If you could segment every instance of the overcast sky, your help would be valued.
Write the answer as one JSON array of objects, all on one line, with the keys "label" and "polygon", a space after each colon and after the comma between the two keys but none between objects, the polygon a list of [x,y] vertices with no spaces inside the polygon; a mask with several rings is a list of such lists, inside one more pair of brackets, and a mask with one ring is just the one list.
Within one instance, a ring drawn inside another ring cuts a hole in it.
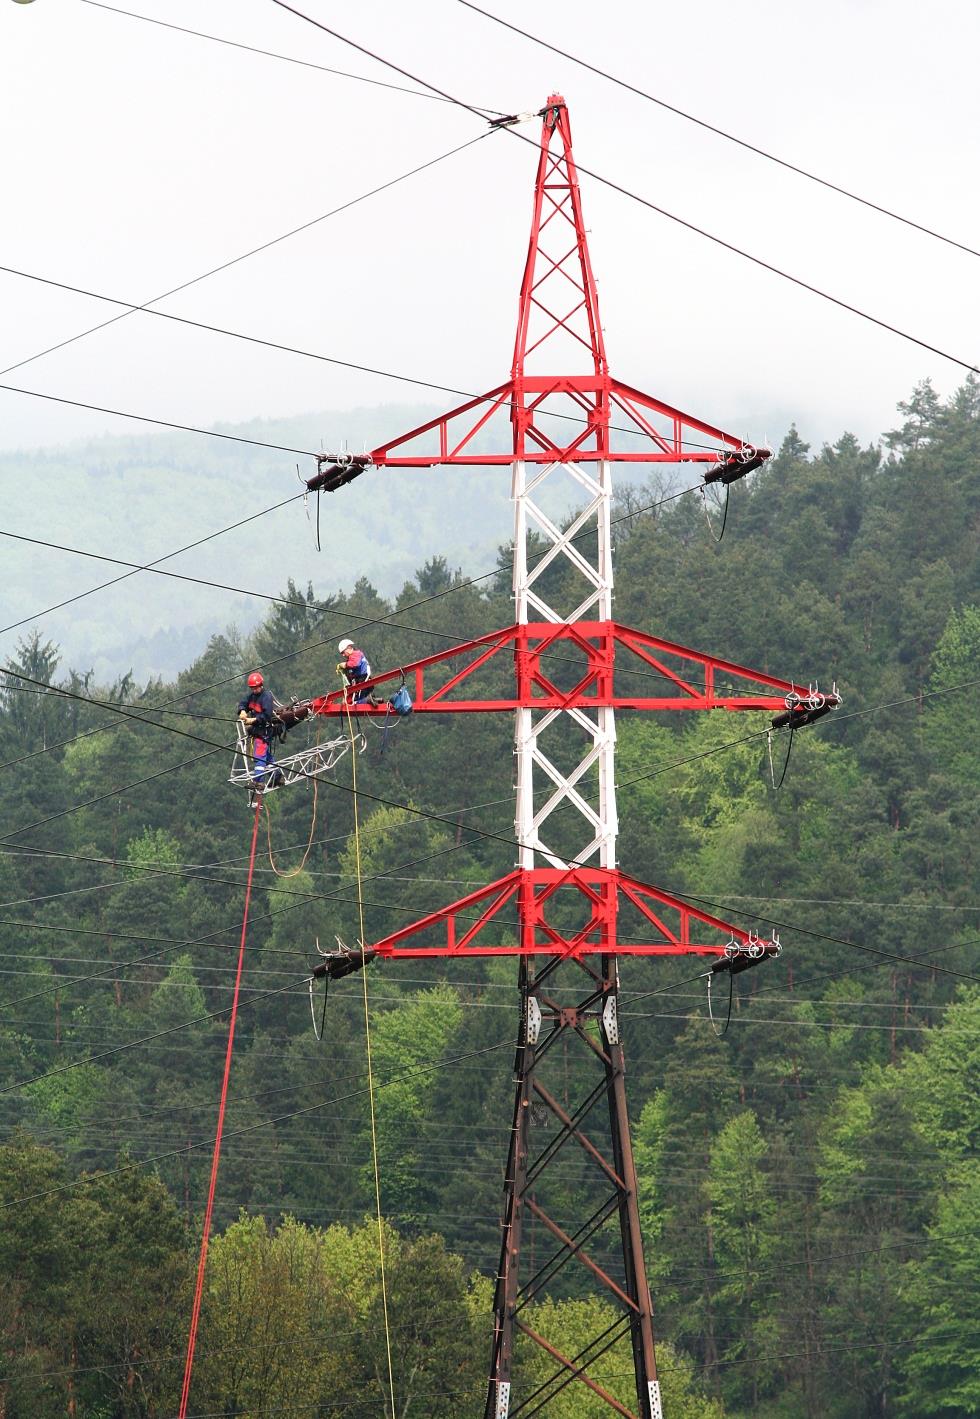
[{"label": "overcast sky", "polygon": [[[139,303],[344,202],[481,132],[481,123],[464,110],[180,34],[76,0],[0,1],[2,264]],[[488,8],[706,120],[968,244],[980,247],[980,196],[976,167],[980,7],[972,0],[832,0],[803,4],[703,0],[685,5],[488,0]],[[830,193],[543,50],[449,0],[363,0],[357,5],[298,0],[309,13],[456,96],[504,111],[535,109],[556,89],[568,99],[579,161],[718,235],[967,361],[980,358],[980,260]],[[331,355],[466,388],[490,387],[508,374],[535,154],[503,132],[459,155],[163,303],[166,310]],[[620,377],[692,413],[755,439],[779,437],[791,419],[816,443],[850,428],[867,441],[895,423],[894,406],[927,374],[945,395],[965,377],[956,366],[780,280],[585,177],[583,194],[611,366]],[[138,315],[0,378],[29,388],[195,424],[411,399],[411,388]],[[131,0],[142,13],[298,58],[397,83],[398,76],[265,0]],[[112,314],[96,301],[0,274],[0,367],[5,367]],[[83,434],[134,432],[133,424],[0,393],[0,447],[35,446]],[[311,446],[344,432],[310,427]]]}]

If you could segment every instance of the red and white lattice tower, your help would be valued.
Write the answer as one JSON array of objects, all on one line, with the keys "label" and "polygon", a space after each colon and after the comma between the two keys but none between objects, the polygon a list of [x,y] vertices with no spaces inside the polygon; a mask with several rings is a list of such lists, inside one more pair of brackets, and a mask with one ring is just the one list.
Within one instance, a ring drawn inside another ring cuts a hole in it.
[{"label": "red and white lattice tower", "polygon": [[[523,277],[511,376],[505,383],[355,460],[323,459],[310,488],[337,489],[368,468],[511,465],[514,510],[514,624],[374,678],[366,686],[385,687],[404,676],[417,713],[515,712],[517,862],[505,877],[365,947],[377,957],[519,955],[521,1014],[515,1070],[515,1101],[506,1174],[486,1419],[541,1413],[567,1384],[581,1383],[626,1419],[662,1419],[651,1311],[640,1231],[618,1009],[618,956],[696,955],[716,970],[738,969],[779,951],[777,945],[623,873],[618,864],[615,768],[616,710],[767,710],[791,724],[803,724],[834,707],[839,698],[625,627],[613,620],[613,563],[610,531],[613,463],[693,464],[706,481],[728,483],[761,465],[770,454],[614,379],[609,372],[564,99],[554,94],[544,107],[529,249]],[[576,1261],[618,1317],[573,1356],[539,1331],[533,1306],[567,1262]],[[596,1178],[581,1219],[552,1215],[549,1185],[572,1141]],[[637,1410],[629,1408],[590,1374],[590,1367],[626,1334],[633,1346]],[[558,1041],[596,1069],[598,1081],[573,1104],[547,1077]],[[552,1376],[518,1394],[512,1374],[515,1336],[551,1357]],[[581,507],[567,527],[556,521],[550,490],[569,479]],[[514,693],[503,696],[480,679],[504,655],[513,664]],[[526,1265],[528,1224],[553,1247],[542,1266]],[[309,701],[309,712],[330,717],[346,713],[344,691]],[[505,418],[510,420],[510,453],[485,452],[487,437]],[[618,1236],[616,1265],[595,1258],[611,1232]],[[557,981],[560,970],[580,982],[574,1001]],[[386,713],[359,703],[360,714]]]}]

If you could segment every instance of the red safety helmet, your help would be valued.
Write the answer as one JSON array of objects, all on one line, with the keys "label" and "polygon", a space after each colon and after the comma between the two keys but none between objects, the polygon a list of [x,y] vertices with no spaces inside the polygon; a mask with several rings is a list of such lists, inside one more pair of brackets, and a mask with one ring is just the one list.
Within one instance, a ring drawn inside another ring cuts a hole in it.
[{"label": "red safety helmet", "polygon": [[247,682],[249,688],[256,689],[261,689],[264,684],[264,680],[263,676],[260,672],[256,671],[249,674]]}]

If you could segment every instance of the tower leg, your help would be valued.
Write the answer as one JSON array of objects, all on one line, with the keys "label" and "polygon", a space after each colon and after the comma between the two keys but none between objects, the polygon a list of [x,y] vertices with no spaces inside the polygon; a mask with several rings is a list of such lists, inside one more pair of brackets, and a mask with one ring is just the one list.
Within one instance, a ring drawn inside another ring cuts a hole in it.
[{"label": "tower leg", "polygon": [[495,1288],[493,1316],[493,1342],[485,1419],[509,1419],[513,1344],[526,1181],[530,1116],[530,1081],[533,1071],[535,1044],[528,1036],[537,1037],[536,1020],[529,1030],[528,1015],[532,998],[529,992],[529,961],[522,957],[520,976],[522,1012],[515,1063],[515,1104],[505,1177],[500,1258]]},{"label": "tower leg", "polygon": [[[485,1419],[527,1419],[546,1410],[567,1384],[581,1383],[624,1419],[663,1419],[656,1369],[651,1306],[640,1232],[635,1171],[627,1111],[623,1054],[618,1018],[618,980],[614,956],[603,956],[600,962],[575,961],[573,967],[589,976],[588,993],[572,1005],[564,1004],[570,986],[556,987],[556,974],[569,966],[556,956],[537,970],[539,958],[523,958],[521,970],[522,1012],[515,1070],[515,1106],[505,1181],[500,1261],[494,1297],[494,1329]],[[533,1303],[544,1299],[564,1266],[573,1260],[585,1269],[596,1293],[612,1305],[615,1318],[573,1355],[566,1354],[539,1330]],[[590,1374],[590,1368],[628,1334],[632,1345],[637,1401],[635,1412]],[[550,1358],[547,1379],[515,1388],[512,1374],[516,1336]],[[526,1214],[534,1218],[551,1249],[535,1271],[521,1251]],[[597,1260],[596,1250],[608,1244],[618,1220],[618,1262]],[[598,1185],[575,1189],[583,1153]],[[557,1214],[576,1196],[589,1198],[575,1218]],[[574,1073],[574,1099],[568,1096],[569,1067]],[[564,1067],[565,1087],[555,1081],[560,1061]]]},{"label": "tower leg", "polygon": [[655,1358],[651,1298],[646,1274],[639,1217],[637,1180],[629,1125],[625,1081],[625,1064],[618,1017],[618,969],[615,957],[603,957],[603,972],[607,990],[602,1019],[603,1040],[609,1059],[606,1067],[612,1150],[615,1169],[625,1184],[619,1210],[624,1269],[629,1293],[636,1297],[640,1309],[631,1318],[631,1335],[639,1410],[644,1419],[664,1419]]}]

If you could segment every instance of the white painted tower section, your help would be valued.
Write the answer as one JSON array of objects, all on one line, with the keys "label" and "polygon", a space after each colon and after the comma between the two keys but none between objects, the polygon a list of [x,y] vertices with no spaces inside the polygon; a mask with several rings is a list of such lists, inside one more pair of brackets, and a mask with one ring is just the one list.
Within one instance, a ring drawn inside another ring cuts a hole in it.
[{"label": "white painted tower section", "polygon": [[[513,583],[517,624],[541,621],[562,624],[585,620],[608,621],[612,620],[611,463],[604,459],[594,465],[553,463],[529,469],[522,459],[512,465],[512,494],[515,511]],[[539,714],[531,708],[519,708],[516,715],[515,746],[517,787],[515,833],[519,846],[518,867],[529,869],[541,864],[561,868],[572,865],[551,849],[542,833],[549,817],[562,806],[572,805],[586,823],[581,847],[575,854],[574,865],[586,865],[597,858],[600,867],[612,869],[617,865],[618,822],[615,787],[615,714],[611,706],[592,709],[549,710]],[[535,500],[539,489],[555,473],[567,474],[585,495],[585,501],[568,528],[562,531]],[[582,582],[583,596],[568,612],[550,606],[537,583],[558,558],[567,561]],[[567,775],[560,772],[541,745],[551,728],[571,720],[588,744],[583,757]],[[595,766],[598,778],[598,810],[590,804],[576,786]],[[529,569],[529,536],[538,534],[550,545]],[[594,564],[580,546],[594,530],[596,534],[596,559]],[[535,781],[548,790],[546,798],[535,811]],[[555,656],[569,653],[560,642]]]}]

